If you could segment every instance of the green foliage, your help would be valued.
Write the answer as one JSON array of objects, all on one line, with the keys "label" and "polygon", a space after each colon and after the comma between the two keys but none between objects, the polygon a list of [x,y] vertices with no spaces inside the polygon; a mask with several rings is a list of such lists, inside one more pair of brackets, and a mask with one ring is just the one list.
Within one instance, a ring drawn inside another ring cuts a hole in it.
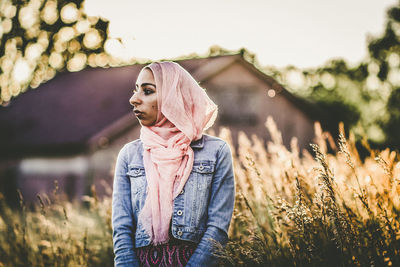
[{"label": "green foliage", "polygon": [[108,23],[100,18],[87,16],[83,9],[83,0],[68,1],[62,0],[43,0],[17,1],[3,0],[0,5],[0,20],[3,29],[0,35],[0,86],[1,90],[0,103],[7,102],[12,98],[25,91],[30,87],[35,88],[44,82],[53,78],[57,72],[70,71],[78,71],[88,66],[104,66],[111,61],[103,48],[107,39]]},{"label": "green foliage", "polygon": [[395,88],[392,92],[388,100],[387,105],[387,110],[389,114],[389,119],[387,123],[383,124],[383,128],[384,127],[386,131],[391,133],[392,134],[388,136],[388,143],[393,147],[400,147],[400,88]]},{"label": "green foliage", "polygon": [[345,103],[338,98],[337,99],[333,99],[325,101],[326,100],[321,99],[317,102],[317,106],[318,106],[320,110],[324,110],[325,114],[325,119],[321,122],[324,128],[329,130],[333,133],[336,133],[337,131],[336,125],[339,125],[340,122],[342,122],[346,125],[355,125],[359,121],[360,117],[360,112],[357,107],[350,104]]},{"label": "green foliage", "polygon": [[[387,21],[384,33],[378,37],[369,37],[368,44],[369,57],[352,68],[342,59],[333,59],[320,68],[301,70],[291,66],[272,73],[283,85],[295,94],[310,99],[327,112],[321,116],[324,120],[323,125],[328,129],[332,129],[332,124],[342,120],[348,128],[353,130],[359,140],[366,138],[373,144],[381,146],[387,145],[397,149],[399,144],[396,140],[399,135],[397,126],[398,120],[396,111],[400,105],[396,91],[400,84],[400,3],[388,9],[387,14]],[[296,79],[297,83],[292,83],[293,73],[297,73]],[[298,76],[302,76],[300,85]]]}]

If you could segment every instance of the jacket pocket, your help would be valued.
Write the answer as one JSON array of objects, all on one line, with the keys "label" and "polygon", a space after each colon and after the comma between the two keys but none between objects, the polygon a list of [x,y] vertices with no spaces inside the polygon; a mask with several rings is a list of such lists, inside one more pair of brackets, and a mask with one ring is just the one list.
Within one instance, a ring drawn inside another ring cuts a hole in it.
[{"label": "jacket pocket", "polygon": [[205,174],[211,174],[214,172],[214,168],[215,164],[213,161],[205,160],[201,161],[194,161],[193,166],[193,167],[192,171],[195,172]]},{"label": "jacket pocket", "polygon": [[146,181],[145,170],[143,166],[135,165],[128,165],[128,169],[127,176],[129,177],[131,185],[131,189],[132,193],[138,193],[144,190],[145,190]]},{"label": "jacket pocket", "polygon": [[146,191],[147,183],[146,179],[145,170],[143,166],[137,165],[128,165],[128,169],[127,176],[129,177],[131,186],[131,198],[132,208],[134,213],[134,217],[135,221],[137,221],[137,217],[144,204],[146,195]]},{"label": "jacket pocket", "polygon": [[210,187],[211,179],[214,172],[214,162],[210,161],[197,161],[195,162],[194,162],[192,171],[194,180],[195,180],[194,183],[198,190],[205,190]]}]

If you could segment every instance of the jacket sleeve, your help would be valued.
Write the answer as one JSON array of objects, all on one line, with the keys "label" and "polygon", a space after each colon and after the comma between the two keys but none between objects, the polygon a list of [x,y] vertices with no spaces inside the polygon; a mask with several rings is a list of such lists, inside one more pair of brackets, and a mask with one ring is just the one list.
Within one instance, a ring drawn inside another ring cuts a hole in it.
[{"label": "jacket sleeve", "polygon": [[197,247],[186,266],[216,266],[218,262],[218,258],[212,254],[214,246],[212,239],[225,246],[228,240],[228,230],[232,215],[234,206],[235,188],[231,152],[229,147],[226,143],[220,147],[218,152],[215,172],[212,183],[210,200],[208,208],[208,215],[207,228]]},{"label": "jacket sleeve", "polygon": [[139,267],[139,263],[134,248],[134,241],[135,225],[133,217],[131,198],[131,187],[129,179],[126,175],[127,171],[127,167],[126,150],[127,146],[125,145],[121,150],[118,155],[115,168],[112,199],[112,219],[113,241],[114,255],[115,253],[114,264],[117,267],[121,267],[130,266]]}]

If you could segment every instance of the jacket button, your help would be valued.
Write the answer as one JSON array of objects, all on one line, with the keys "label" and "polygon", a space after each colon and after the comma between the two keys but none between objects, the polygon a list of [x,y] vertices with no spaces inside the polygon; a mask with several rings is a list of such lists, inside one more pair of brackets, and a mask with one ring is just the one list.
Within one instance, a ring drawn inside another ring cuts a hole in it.
[{"label": "jacket button", "polygon": [[180,236],[182,235],[182,231],[177,231],[177,235]]},{"label": "jacket button", "polygon": [[204,168],[203,164],[202,166],[201,164],[198,168],[199,170],[203,170]]},{"label": "jacket button", "polygon": [[183,212],[180,210],[178,210],[177,213],[177,215],[180,215],[178,216],[182,215]]},{"label": "jacket button", "polygon": [[179,193],[182,194],[184,193],[184,189],[181,189],[183,190]]}]

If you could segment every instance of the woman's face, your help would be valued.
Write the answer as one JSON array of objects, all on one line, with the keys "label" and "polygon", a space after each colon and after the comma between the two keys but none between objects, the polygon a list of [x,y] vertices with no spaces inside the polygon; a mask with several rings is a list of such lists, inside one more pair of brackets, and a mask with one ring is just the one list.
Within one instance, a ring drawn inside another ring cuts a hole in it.
[{"label": "woman's face", "polygon": [[132,106],[134,107],[133,110],[141,125],[146,126],[150,126],[154,125],[157,119],[158,110],[157,99],[157,94],[154,76],[151,70],[145,67],[139,74],[135,85],[135,89],[133,90],[133,94],[129,101]]}]

